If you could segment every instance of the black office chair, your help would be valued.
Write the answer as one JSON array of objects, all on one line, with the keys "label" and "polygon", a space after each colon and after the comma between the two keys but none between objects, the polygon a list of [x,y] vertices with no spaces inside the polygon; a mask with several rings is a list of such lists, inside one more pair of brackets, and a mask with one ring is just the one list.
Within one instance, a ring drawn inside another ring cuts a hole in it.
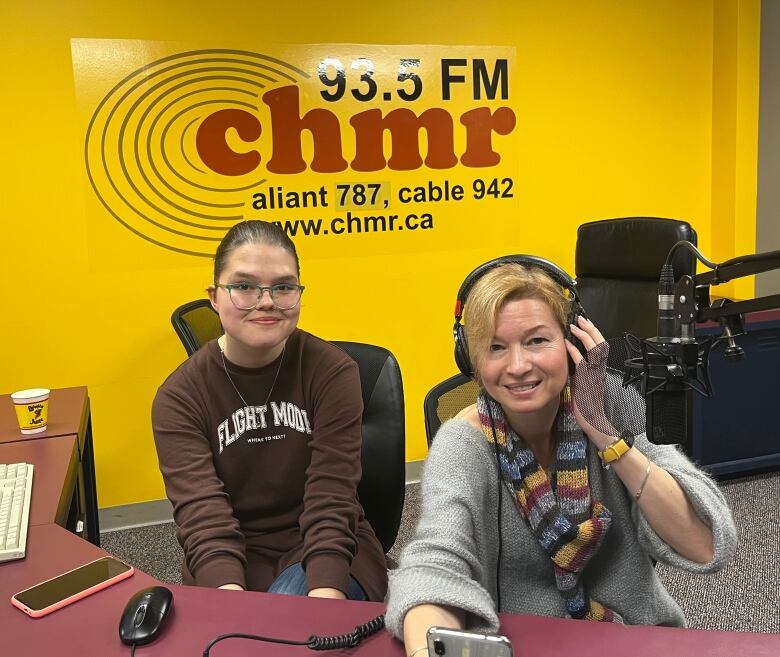
[{"label": "black office chair", "polygon": [[[575,252],[575,270],[579,297],[585,311],[607,339],[616,339],[628,332],[640,339],[657,336],[658,294],[660,271],[672,246],[681,239],[697,244],[697,234],[688,222],[670,219],[642,217],[631,217],[589,222],[579,226]],[[672,261],[675,281],[685,274],[695,274],[695,256],[686,249],[678,249]],[[691,454],[691,438],[693,434],[693,394],[688,392],[685,402],[686,443],[681,446],[686,453]],[[638,356],[636,352],[621,352],[620,346],[626,347],[626,342],[613,340],[610,352],[610,364],[623,371],[625,356]]]},{"label": "black office chair", "polygon": [[395,542],[400,525],[405,495],[405,412],[402,379],[399,365],[391,352],[383,347],[362,343],[339,341],[331,342],[344,350],[359,366],[364,409],[362,421],[362,451],[361,458],[363,475],[358,486],[358,495],[366,516],[385,552],[389,551]]},{"label": "black office chair", "polygon": [[[662,218],[630,217],[589,222],[581,225],[578,230],[575,252],[575,271],[578,295],[585,311],[607,339],[630,333],[640,338],[657,336],[658,288],[661,269],[671,248],[677,241],[686,240],[696,244],[697,236],[691,225],[684,221]],[[695,258],[687,249],[677,249],[673,260],[674,276],[677,281],[682,275],[695,273]]]},{"label": "black office chair", "polygon": [[[364,343],[332,341],[358,364],[363,401],[361,462],[363,475],[358,486],[358,495],[367,519],[386,553],[393,547],[399,530],[405,495],[405,418],[403,388],[400,368],[393,354],[385,348]],[[222,334],[222,328],[217,314],[206,299],[183,304],[172,313],[171,321],[189,356],[210,340]]]},{"label": "black office chair", "polygon": [[186,303],[174,310],[171,319],[172,324],[189,357],[204,344],[210,340],[220,336],[223,332],[219,317],[208,299],[200,299]]},{"label": "black office chair", "polygon": [[472,379],[459,373],[434,386],[427,394],[424,400],[424,418],[427,441],[430,446],[435,435],[442,423],[454,417],[464,408],[475,403],[480,391],[479,385]]}]

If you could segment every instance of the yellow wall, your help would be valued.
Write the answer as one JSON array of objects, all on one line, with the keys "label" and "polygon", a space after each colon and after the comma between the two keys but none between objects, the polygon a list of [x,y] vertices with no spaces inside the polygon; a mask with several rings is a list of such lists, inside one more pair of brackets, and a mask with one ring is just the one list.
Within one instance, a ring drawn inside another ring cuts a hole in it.
[{"label": "yellow wall", "polygon": [[[458,249],[388,256],[370,254],[338,259],[314,258],[302,263],[308,290],[301,326],[327,338],[360,340],[385,345],[397,355],[405,378],[409,460],[426,454],[421,410],[424,393],[454,371],[450,333],[454,295],[463,276],[475,265],[504,252],[540,253],[571,270],[577,225],[587,220],[630,215],[652,215],[688,219],[698,229],[702,251],[720,259],[751,250],[755,235],[755,161],[759,1],[678,0],[507,2],[503,0],[377,3],[250,3],[240,0],[114,4],[87,0],[23,2],[16,0],[0,6],[0,52],[4,68],[0,173],[0,215],[3,223],[1,272],[6,292],[0,335],[5,346],[0,381],[2,393],[25,387],[88,385],[92,401],[100,504],[105,507],[163,497],[150,429],[149,407],[157,386],[185,357],[168,319],[174,306],[199,296],[209,280],[209,263],[195,258],[176,268],[139,267],[137,271],[97,275],[90,266],[83,175],[83,132],[77,115],[70,52],[70,38],[114,38],[225,43],[226,39],[256,44],[336,42],[410,44],[508,45],[517,47],[517,63],[512,78],[520,135],[516,232],[492,235],[479,220]],[[355,304],[341,292],[347,280],[361,301]],[[732,186],[725,194],[713,190],[713,179]]]},{"label": "yellow wall", "polygon": [[[749,1],[717,0],[714,5],[713,65],[712,176],[711,259],[719,263],[733,256],[754,252],[756,248],[756,232],[755,223],[757,194],[759,47],[760,4],[757,0]],[[750,298],[754,293],[754,278],[750,277],[719,286],[714,293],[731,298]]]}]

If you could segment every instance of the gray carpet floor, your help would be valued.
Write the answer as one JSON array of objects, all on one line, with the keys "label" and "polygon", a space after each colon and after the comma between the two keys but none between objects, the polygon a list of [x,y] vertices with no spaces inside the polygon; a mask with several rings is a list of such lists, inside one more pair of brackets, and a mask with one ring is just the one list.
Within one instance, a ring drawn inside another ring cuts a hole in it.
[{"label": "gray carpet floor", "polygon": [[[659,575],[673,596],[681,605],[692,628],[780,633],[780,472],[720,482],[721,487],[732,508],[738,529],[740,542],[736,558],[730,566],[713,575],[698,576],[658,565]],[[180,583],[181,550],[176,541],[172,523],[102,533],[101,537],[103,548],[126,560],[143,571],[165,582]],[[401,551],[412,537],[419,512],[419,484],[409,484],[407,488],[402,523],[396,543],[388,556],[397,562]]]}]

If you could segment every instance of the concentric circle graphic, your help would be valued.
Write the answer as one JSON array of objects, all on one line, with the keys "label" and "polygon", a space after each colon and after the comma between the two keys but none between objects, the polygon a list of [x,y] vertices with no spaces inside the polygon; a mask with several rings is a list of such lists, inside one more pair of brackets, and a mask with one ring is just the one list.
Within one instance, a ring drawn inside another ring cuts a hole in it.
[{"label": "concentric circle graphic", "polygon": [[[101,101],[90,120],[85,139],[85,160],[89,180],[99,200],[113,217],[136,235],[160,247],[189,255],[211,257],[225,232],[251,209],[249,190],[264,185],[262,168],[244,175],[228,176],[215,174],[202,163],[196,148],[196,129],[205,118],[220,110],[235,109],[259,116],[263,92],[281,84],[296,84],[310,77],[306,72],[281,60],[257,53],[243,50],[211,49],[185,52],[166,57],[139,68],[118,83]],[[247,149],[252,145],[236,143],[236,150]]]}]

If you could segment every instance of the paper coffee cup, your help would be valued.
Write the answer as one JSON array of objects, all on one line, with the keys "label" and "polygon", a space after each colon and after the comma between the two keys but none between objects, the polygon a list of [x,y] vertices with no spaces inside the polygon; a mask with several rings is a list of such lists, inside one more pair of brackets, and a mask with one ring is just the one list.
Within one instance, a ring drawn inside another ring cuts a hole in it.
[{"label": "paper coffee cup", "polygon": [[48,418],[48,405],[50,390],[43,388],[35,388],[14,392],[11,396],[14,403],[20,429],[22,434],[36,434],[46,430]]}]

